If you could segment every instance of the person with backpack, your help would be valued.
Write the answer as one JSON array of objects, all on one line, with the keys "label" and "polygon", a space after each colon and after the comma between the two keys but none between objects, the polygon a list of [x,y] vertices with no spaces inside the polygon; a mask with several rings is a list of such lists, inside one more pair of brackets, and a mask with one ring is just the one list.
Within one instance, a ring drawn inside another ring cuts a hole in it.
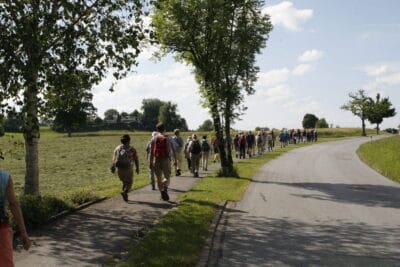
[{"label": "person with backpack", "polygon": [[[29,250],[31,242],[27,233],[22,212],[16,196],[14,190],[13,181],[10,174],[6,171],[0,170],[0,267],[10,267],[14,266],[13,255],[13,231],[9,224],[9,219],[7,215],[7,208],[9,207],[10,210],[15,222],[19,229],[23,244],[23,248],[26,250]],[[0,159],[4,159],[2,155],[0,155]]]},{"label": "person with backpack", "polygon": [[220,160],[220,156],[219,143],[217,137],[213,137],[212,141],[213,155],[214,153],[213,159],[214,164],[215,162],[219,162]]},{"label": "person with backpack", "polygon": [[207,140],[207,136],[205,134],[201,142],[201,149],[202,165],[202,169],[205,171],[209,170],[208,169],[208,162],[211,149],[211,147]]},{"label": "person with backpack", "polygon": [[121,195],[124,201],[128,202],[128,193],[132,188],[134,172],[133,171],[133,164],[135,164],[135,170],[138,175],[139,173],[139,162],[136,150],[130,144],[130,140],[131,140],[129,135],[125,134],[120,139],[121,144],[117,146],[114,150],[111,169],[112,174],[117,169],[118,176],[122,183],[122,190]]},{"label": "person with backpack", "polygon": [[182,136],[181,138],[179,129],[175,129],[174,131],[174,135],[172,138],[172,139],[174,142],[174,146],[176,154],[175,174],[176,176],[180,176],[181,174],[182,155],[182,151],[183,147],[184,146]]},{"label": "person with backpack", "polygon": [[185,144],[184,149],[184,153],[186,160],[187,158],[188,170],[189,168],[190,172],[192,172],[191,165],[190,153],[188,148],[191,141],[192,141],[192,138],[193,137],[189,136]]},{"label": "person with backpack", "polygon": [[169,201],[168,188],[170,183],[171,169],[171,157],[176,166],[176,152],[175,152],[172,139],[165,133],[165,127],[163,123],[158,123],[156,126],[158,133],[152,140],[151,144],[150,163],[150,168],[154,168],[155,174],[157,178],[157,182],[158,188],[161,194],[161,199],[165,201]]},{"label": "person with backpack", "polygon": [[[152,139],[159,133],[157,132],[153,132],[150,140],[147,144],[146,149],[146,157],[148,161],[150,160],[151,146]],[[149,168],[149,175],[152,188],[152,190],[155,190],[155,177],[154,168]]]},{"label": "person with backpack", "polygon": [[192,140],[189,145],[188,150],[190,154],[191,160],[192,174],[193,172],[194,177],[199,177],[199,166],[201,154],[201,145],[198,139],[196,134],[193,134],[192,136]]}]

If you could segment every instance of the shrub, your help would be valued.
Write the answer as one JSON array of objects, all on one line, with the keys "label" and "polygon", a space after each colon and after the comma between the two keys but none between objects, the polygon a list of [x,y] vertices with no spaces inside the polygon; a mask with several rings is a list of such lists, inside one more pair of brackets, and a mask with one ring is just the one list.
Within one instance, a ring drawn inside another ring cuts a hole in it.
[{"label": "shrub", "polygon": [[42,224],[46,222],[53,216],[63,211],[71,208],[66,202],[60,199],[53,197],[48,196],[44,197],[32,195],[21,195],[19,199],[21,207],[27,227],[29,227]]}]

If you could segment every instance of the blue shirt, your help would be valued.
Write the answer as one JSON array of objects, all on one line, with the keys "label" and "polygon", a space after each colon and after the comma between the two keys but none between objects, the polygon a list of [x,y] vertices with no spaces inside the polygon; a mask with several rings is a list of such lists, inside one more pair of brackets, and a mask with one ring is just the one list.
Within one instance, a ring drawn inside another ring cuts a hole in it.
[{"label": "blue shirt", "polygon": [[7,172],[0,170],[0,219],[5,219],[7,218],[6,213],[6,209],[8,205],[7,196],[7,188],[9,181],[10,174]]}]

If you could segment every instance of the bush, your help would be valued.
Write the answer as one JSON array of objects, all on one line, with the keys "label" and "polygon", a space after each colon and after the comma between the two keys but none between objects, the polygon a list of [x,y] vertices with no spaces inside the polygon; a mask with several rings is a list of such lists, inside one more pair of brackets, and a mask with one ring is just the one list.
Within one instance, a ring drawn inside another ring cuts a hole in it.
[{"label": "bush", "polygon": [[47,197],[49,196],[44,197],[32,195],[22,195],[19,199],[21,207],[27,227],[29,227],[42,224],[48,221],[53,216],[61,212],[62,211],[67,210],[71,208],[66,202],[60,199],[53,197]]},{"label": "bush", "polygon": [[398,134],[399,132],[400,131],[394,128],[388,128],[384,130],[387,132],[393,134]]}]

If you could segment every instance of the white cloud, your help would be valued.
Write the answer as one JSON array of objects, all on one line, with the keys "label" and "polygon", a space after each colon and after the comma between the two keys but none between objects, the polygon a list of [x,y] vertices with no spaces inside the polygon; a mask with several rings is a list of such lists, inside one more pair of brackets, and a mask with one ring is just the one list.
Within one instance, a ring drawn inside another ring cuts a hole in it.
[{"label": "white cloud", "polygon": [[391,89],[392,87],[400,85],[400,63],[394,63],[392,64],[382,64],[368,65],[360,68],[370,79],[363,87],[366,90],[370,92],[376,92],[380,90],[384,90]]},{"label": "white cloud", "polygon": [[381,65],[377,66],[368,66],[364,68],[364,70],[368,76],[379,76],[388,72],[389,68],[389,66],[387,65]]},{"label": "white cloud", "polygon": [[285,84],[283,84],[271,88],[262,93],[262,97],[266,97],[266,101],[270,103],[282,102],[289,99],[293,97],[291,92],[289,86]]},{"label": "white cloud", "polygon": [[310,72],[312,70],[312,66],[309,64],[301,64],[297,66],[293,69],[292,74],[296,76],[301,76],[305,75],[305,74]]},{"label": "white cloud", "polygon": [[279,69],[275,69],[267,72],[261,73],[259,75],[258,84],[263,87],[275,87],[283,83],[285,83],[289,80],[290,74],[290,70],[287,68],[283,68]]},{"label": "white cloud", "polygon": [[313,50],[308,50],[303,53],[303,54],[298,57],[298,60],[301,62],[312,62],[318,60],[323,57],[323,52],[316,49],[311,49]]},{"label": "white cloud", "polygon": [[301,24],[306,22],[312,17],[313,13],[313,9],[296,9],[291,1],[284,1],[276,5],[268,6],[263,9],[263,13],[270,15],[272,25],[283,25],[287,29],[293,31],[297,31],[301,30]]}]

